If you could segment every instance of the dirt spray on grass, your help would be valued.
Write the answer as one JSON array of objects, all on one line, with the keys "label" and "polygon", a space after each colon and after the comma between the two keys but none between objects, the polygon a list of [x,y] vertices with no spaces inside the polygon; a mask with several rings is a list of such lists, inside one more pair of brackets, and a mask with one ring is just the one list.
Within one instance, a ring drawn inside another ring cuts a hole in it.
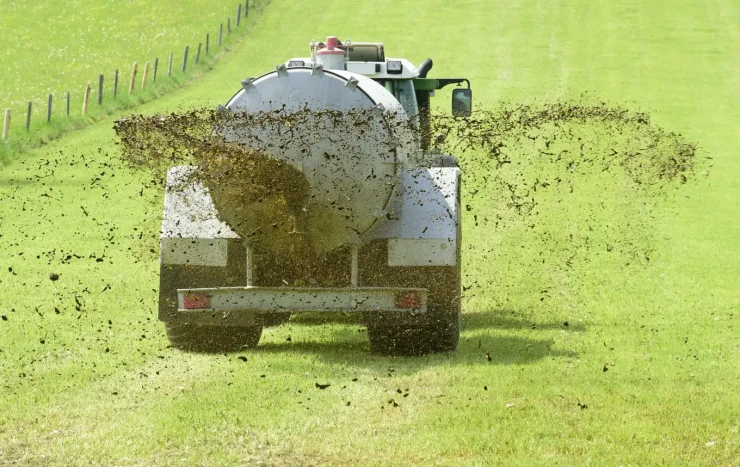
[{"label": "dirt spray on grass", "polygon": [[[462,211],[464,233],[463,256],[463,288],[467,297],[481,297],[504,306],[511,294],[526,294],[543,301],[552,296],[570,297],[580,289],[584,270],[598,269],[601,262],[620,268],[648,263],[655,251],[655,214],[682,185],[694,179],[698,156],[696,144],[653,123],[647,114],[599,103],[558,102],[535,105],[500,105],[494,108],[478,109],[471,118],[432,115],[428,137],[433,148],[455,155],[463,172]],[[125,159],[131,166],[151,170],[161,178],[168,167],[178,164],[198,165],[197,179],[209,187],[221,218],[243,236],[262,228],[266,244],[273,240],[271,251],[294,254],[298,251],[311,251],[307,245],[296,245],[296,235],[290,235],[300,223],[308,192],[307,181],[295,166],[275,158],[283,144],[270,147],[228,142],[217,129],[226,124],[241,127],[258,126],[280,132],[279,142],[294,146],[298,127],[309,125],[317,127],[301,135],[330,130],[325,125],[320,128],[315,122],[332,122],[333,131],[354,132],[359,139],[369,131],[367,114],[320,112],[241,114],[204,110],[183,113],[123,119],[115,123]],[[346,280],[346,274],[330,274],[347,254],[342,247],[315,257],[305,257],[288,282],[309,276],[322,284],[321,275]],[[257,212],[243,206],[259,204],[266,220],[245,230],[240,223]],[[392,114],[384,117],[388,128],[409,129],[415,123]],[[337,145],[326,158],[351,157],[353,152]],[[399,129],[395,144],[409,148],[419,142],[403,138]],[[307,151],[314,140],[301,141]],[[279,245],[291,245],[281,251]]]},{"label": "dirt spray on grass", "polygon": [[183,189],[190,184],[203,184],[208,188],[221,219],[244,239],[264,232],[270,233],[263,236],[261,244],[276,252],[287,254],[305,249],[302,236],[291,235],[307,196],[307,182],[303,174],[291,165],[259,150],[229,143],[214,133],[214,129],[225,121],[215,112],[195,111],[188,113],[149,117],[139,116],[118,120],[115,126],[127,162],[131,167],[149,170],[162,184],[168,168],[177,165],[194,165],[198,167],[178,186],[167,187],[171,189]]},{"label": "dirt spray on grass", "polygon": [[656,218],[664,215],[675,206],[684,185],[695,180],[697,165],[702,164],[696,144],[653,123],[647,114],[599,103],[558,102],[536,105],[503,105],[494,109],[482,109],[466,120],[444,117],[435,118],[433,132],[451,154],[458,154],[465,176],[463,207],[467,216],[465,250],[478,261],[465,261],[463,284],[468,303],[500,309],[510,308],[514,302],[521,308],[542,307],[559,312],[593,296],[593,286],[611,288],[634,270],[645,266],[657,255],[662,238]]}]

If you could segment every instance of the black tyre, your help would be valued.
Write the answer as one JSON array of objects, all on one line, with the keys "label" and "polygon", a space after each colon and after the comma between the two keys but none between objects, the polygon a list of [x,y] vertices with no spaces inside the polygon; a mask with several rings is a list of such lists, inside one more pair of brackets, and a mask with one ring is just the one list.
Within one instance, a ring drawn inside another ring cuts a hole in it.
[{"label": "black tyre", "polygon": [[260,324],[265,327],[274,327],[279,326],[283,324],[289,320],[291,315],[290,313],[270,313],[268,314],[258,315],[255,320]]},{"label": "black tyre", "polygon": [[256,323],[252,326],[214,326],[183,322],[176,316],[177,308],[177,288],[224,287],[243,285],[246,281],[244,264],[246,260],[243,245],[237,240],[229,240],[227,267],[180,265],[162,265],[160,269],[160,278],[159,317],[164,323],[166,332],[172,348],[200,352],[227,352],[254,347],[258,344],[263,328],[262,323]]},{"label": "black tyre", "polygon": [[421,287],[429,290],[427,312],[412,319],[401,320],[392,314],[384,315],[369,315],[366,319],[371,350],[378,353],[393,355],[420,355],[437,352],[454,351],[458,345],[460,329],[460,266],[416,267],[387,267],[387,242],[378,239],[367,246],[362,257],[360,278],[373,286],[388,287]]},{"label": "black tyre", "polygon": [[262,326],[211,326],[191,324],[181,324],[165,323],[165,327],[171,346],[179,349],[200,352],[229,352],[256,347],[262,334]]},{"label": "black tyre", "polygon": [[383,354],[394,355],[422,355],[431,353],[453,351],[458,347],[460,325],[459,314],[452,314],[442,317],[438,317],[436,324],[406,325],[382,325],[368,324],[368,334],[372,351]]}]

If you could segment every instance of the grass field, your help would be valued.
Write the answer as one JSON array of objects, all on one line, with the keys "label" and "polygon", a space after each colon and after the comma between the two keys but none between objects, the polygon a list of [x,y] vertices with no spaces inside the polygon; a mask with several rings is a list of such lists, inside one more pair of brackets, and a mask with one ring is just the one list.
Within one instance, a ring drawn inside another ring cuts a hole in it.
[{"label": "grass field", "polygon": [[64,92],[69,91],[76,95],[81,94],[87,81],[97,82],[98,74],[105,74],[111,87],[114,70],[119,69],[122,77],[121,89],[126,88],[133,61],[142,65],[158,56],[165,72],[170,51],[175,55],[173,68],[179,69],[185,44],[195,53],[199,41],[205,43],[206,34],[210,33],[215,52],[219,23],[225,23],[230,16],[233,28],[238,2],[233,0],[175,2],[170,0],[154,2],[127,2],[79,0],[56,4],[3,0],[0,4],[0,41],[4,46],[0,56],[4,71],[0,77],[0,109],[12,108],[17,116],[25,115],[27,102],[31,100],[44,115],[47,95],[52,92],[60,102]]},{"label": "grass field", "polygon": [[[226,102],[243,77],[269,70],[289,56],[304,55],[308,40],[330,34],[357,40],[384,40],[389,56],[404,56],[417,63],[430,55],[436,61],[432,76],[465,76],[472,81],[476,102],[541,102],[587,95],[651,112],[656,122],[698,143],[703,154],[714,158],[707,178],[699,177],[660,204],[654,218],[651,262],[625,267],[620,257],[576,264],[571,271],[532,265],[543,245],[517,228],[492,228],[465,217],[463,332],[458,352],[417,358],[390,358],[370,354],[363,326],[350,322],[317,323],[311,316],[265,332],[259,349],[234,355],[194,355],[171,350],[156,315],[158,274],[157,243],[162,193],[146,176],[123,169],[114,140],[112,117],[17,158],[0,173],[0,465],[149,464],[399,465],[582,464],[738,465],[740,461],[740,350],[738,325],[740,304],[740,201],[739,122],[740,5],[732,1],[513,2],[459,1],[336,3],[328,10],[315,4],[274,0],[254,28],[252,37],[198,81],[140,109],[148,114]],[[479,213],[486,209],[486,183],[469,172],[464,193]],[[555,234],[569,231],[582,218],[549,215],[547,228]],[[419,31],[409,33],[408,15],[416,17]],[[435,98],[447,109],[448,93]],[[542,283],[553,287],[542,301]],[[322,391],[315,384],[332,384]]]},{"label": "grass field", "polygon": [[[3,14],[0,18],[0,41],[8,46],[0,54],[5,69],[0,78],[0,107],[4,117],[8,109],[11,114],[8,138],[0,147],[0,164],[12,158],[14,153],[27,151],[115,112],[132,108],[161,96],[211,68],[218,59],[243,37],[264,6],[264,2],[252,1],[248,17],[244,16],[247,7],[242,5],[240,28],[236,26],[237,3],[190,2],[186,5],[170,2],[141,3],[127,2],[109,3],[78,1],[61,5],[43,5],[24,2],[0,2]],[[82,111],[86,83],[91,86],[88,110],[84,116]],[[129,94],[129,85],[134,61],[138,64],[134,87]],[[185,44],[189,46],[186,71],[181,69]],[[41,41],[31,35],[34,30],[47,32],[46,28],[51,28]],[[99,104],[98,76],[104,75],[102,98]],[[221,21],[224,25],[222,44],[218,45],[218,32]],[[52,95],[51,116],[47,122],[48,95]],[[173,53],[171,74],[168,74],[169,54]],[[115,97],[115,74],[117,70],[119,79]],[[45,61],[28,59],[48,56]],[[28,102],[32,105],[28,122]],[[151,66],[146,74],[146,63]],[[207,33],[210,38],[206,47]]]}]

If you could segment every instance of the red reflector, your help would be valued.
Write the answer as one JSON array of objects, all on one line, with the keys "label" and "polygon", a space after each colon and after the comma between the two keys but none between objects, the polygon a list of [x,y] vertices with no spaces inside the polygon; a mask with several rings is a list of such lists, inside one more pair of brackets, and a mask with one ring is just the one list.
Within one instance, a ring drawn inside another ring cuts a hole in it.
[{"label": "red reflector", "polygon": [[411,291],[402,292],[396,294],[395,299],[395,304],[396,308],[403,309],[417,309],[422,307],[422,301],[421,292],[414,290]]},{"label": "red reflector", "polygon": [[184,309],[205,309],[210,308],[210,298],[208,295],[200,294],[192,294],[185,293],[183,299],[183,305]]}]

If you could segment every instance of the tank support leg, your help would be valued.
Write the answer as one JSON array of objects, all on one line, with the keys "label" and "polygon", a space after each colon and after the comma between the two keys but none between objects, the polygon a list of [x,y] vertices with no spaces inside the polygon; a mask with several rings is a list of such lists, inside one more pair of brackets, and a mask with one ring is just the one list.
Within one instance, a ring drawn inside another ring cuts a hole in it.
[{"label": "tank support leg", "polygon": [[246,255],[246,287],[252,287],[254,278],[253,275],[254,260],[254,256],[253,245],[251,241],[244,242],[244,244]]},{"label": "tank support leg", "polygon": [[359,249],[359,245],[355,244],[352,244],[351,249],[351,283],[352,287],[358,287],[359,283],[359,267],[358,263]]}]

